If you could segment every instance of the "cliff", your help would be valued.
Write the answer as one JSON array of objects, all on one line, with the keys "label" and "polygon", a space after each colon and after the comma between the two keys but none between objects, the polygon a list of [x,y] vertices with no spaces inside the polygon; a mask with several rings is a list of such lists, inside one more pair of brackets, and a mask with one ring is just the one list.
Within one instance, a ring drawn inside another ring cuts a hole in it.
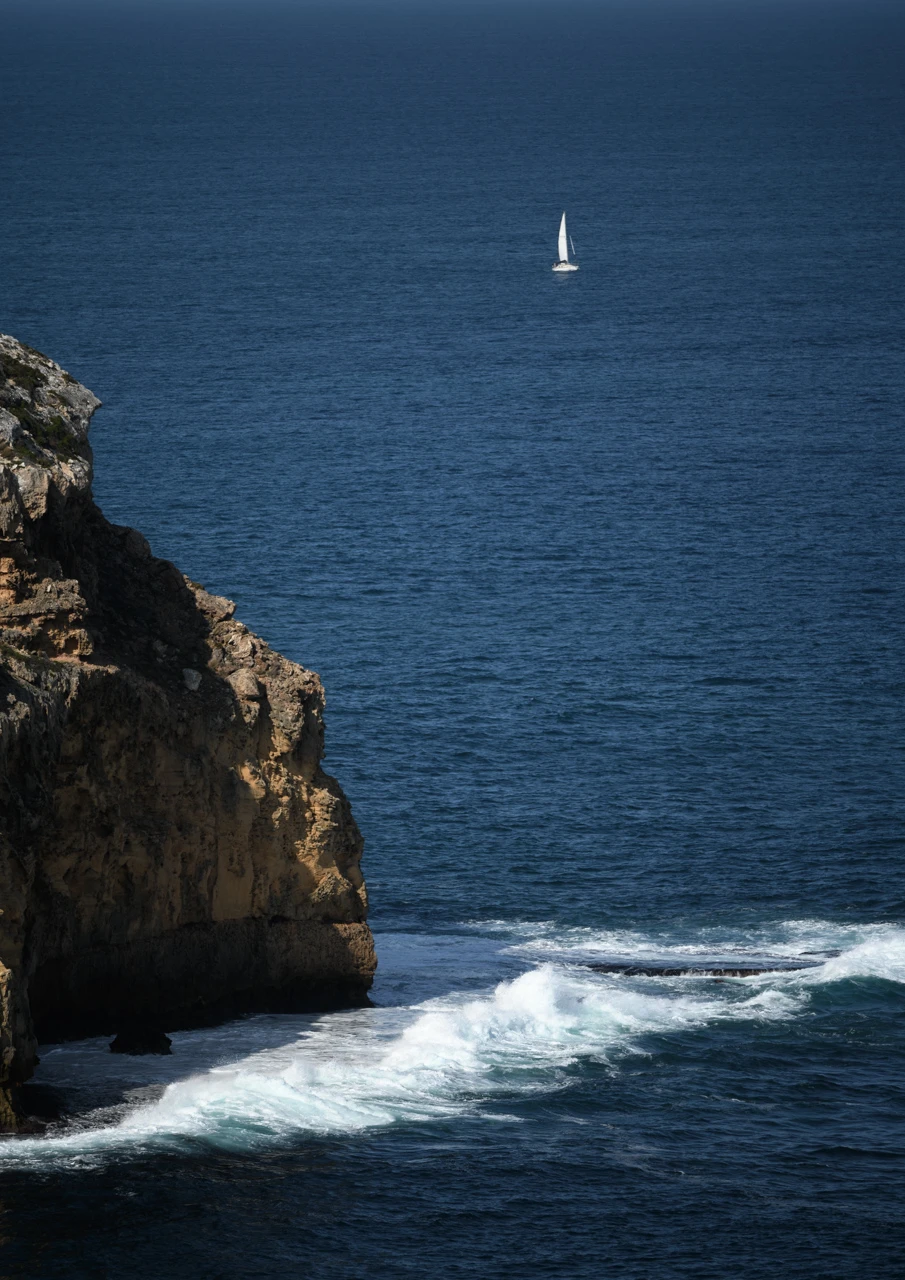
[{"label": "cliff", "polygon": [[363,842],[341,788],[322,770],[324,694],[318,676],[284,659],[235,619],[233,603],[210,594],[152,553],[141,533],[108,523],[92,501],[88,426],[99,401],[51,360],[0,334],[0,1127],[16,1127],[15,1087],[34,1071],[37,1039],[111,1032],[146,1023],[166,1030],[249,1010],[322,1008],[364,1002],[376,964],[359,861]]}]

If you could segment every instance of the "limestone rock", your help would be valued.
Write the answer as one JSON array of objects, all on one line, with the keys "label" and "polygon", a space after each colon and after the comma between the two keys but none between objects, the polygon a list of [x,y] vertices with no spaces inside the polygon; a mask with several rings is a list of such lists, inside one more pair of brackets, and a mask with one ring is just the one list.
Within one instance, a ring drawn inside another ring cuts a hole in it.
[{"label": "limestone rock", "polygon": [[257,701],[263,697],[262,688],[253,672],[246,667],[240,667],[226,678],[238,697],[248,700]]},{"label": "limestone rock", "polygon": [[274,652],[234,617],[235,605],[185,578],[172,564],[155,558],[141,533],[109,524],[92,501],[88,424],[100,401],[46,357],[0,334],[0,1128],[14,1124],[13,1087],[28,1078],[36,1063],[36,1039],[119,1031],[134,1024],[172,1029],[252,1009],[326,1008],[364,1002],[376,966],[360,863],[363,842],[341,788],[322,770],[324,693],[318,677]]}]

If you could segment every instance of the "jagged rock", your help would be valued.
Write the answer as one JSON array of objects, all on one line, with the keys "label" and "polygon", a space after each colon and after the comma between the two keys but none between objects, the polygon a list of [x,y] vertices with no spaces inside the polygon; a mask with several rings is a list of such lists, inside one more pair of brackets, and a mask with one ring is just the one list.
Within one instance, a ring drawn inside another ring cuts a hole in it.
[{"label": "jagged rock", "polygon": [[140,533],[109,524],[92,502],[88,424],[100,401],[46,357],[0,334],[0,1128],[15,1124],[12,1087],[30,1076],[36,1061],[36,1039],[110,1032],[135,1022],[174,1028],[253,1009],[325,1008],[365,1002],[376,963],[360,866],[362,838],[338,783],[323,772],[323,690],[317,675],[283,659],[235,618],[233,602],[210,594],[153,554]]},{"label": "jagged rock", "polygon": [[256,702],[262,698],[262,689],[253,672],[246,667],[242,667],[230,674],[227,679],[238,697]]}]

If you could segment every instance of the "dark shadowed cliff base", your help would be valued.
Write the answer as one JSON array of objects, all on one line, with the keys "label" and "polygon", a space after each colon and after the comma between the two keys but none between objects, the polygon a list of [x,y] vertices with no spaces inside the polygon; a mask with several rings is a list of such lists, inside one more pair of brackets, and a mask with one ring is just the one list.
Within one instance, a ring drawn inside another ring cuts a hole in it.
[{"label": "dark shadowed cliff base", "polygon": [[155,559],[140,533],[108,524],[92,501],[88,424],[99,401],[50,360],[0,335],[0,1019],[0,1125],[18,1125],[10,1089],[30,1077],[36,1062],[36,1040],[116,1031],[145,1022],[165,1030],[262,1009],[320,1009],[366,1002],[376,963],[361,872],[361,837],[339,784],[322,771],[324,694],[318,676],[282,658],[234,618],[232,602],[209,594],[167,562]]}]

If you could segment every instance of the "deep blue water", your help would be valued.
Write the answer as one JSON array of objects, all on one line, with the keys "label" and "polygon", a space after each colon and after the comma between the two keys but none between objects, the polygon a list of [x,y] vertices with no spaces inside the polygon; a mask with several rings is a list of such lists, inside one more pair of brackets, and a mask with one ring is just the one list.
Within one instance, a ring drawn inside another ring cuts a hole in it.
[{"label": "deep blue water", "polygon": [[[58,1135],[0,1150],[3,1276],[480,1277],[633,1280],[900,1277],[905,1246],[905,713],[905,469],[903,332],[905,285],[905,14],[877,2],[423,5],[9,10],[4,21],[0,328],[51,354],[105,400],[93,428],[97,498],[110,519],[142,528],[156,552],[239,605],[240,616],[286,654],[320,671],[328,691],[328,764],[348,791],[362,829],[380,963],[375,1009],[320,1018],[259,1018],[178,1037],[171,1060],[111,1060],[103,1040],[46,1049],[38,1078],[63,1090],[74,1115]],[[599,976],[582,961],[772,957],[813,963],[804,973],[730,981]],[[564,207],[582,268],[566,279],[549,272]]]}]

